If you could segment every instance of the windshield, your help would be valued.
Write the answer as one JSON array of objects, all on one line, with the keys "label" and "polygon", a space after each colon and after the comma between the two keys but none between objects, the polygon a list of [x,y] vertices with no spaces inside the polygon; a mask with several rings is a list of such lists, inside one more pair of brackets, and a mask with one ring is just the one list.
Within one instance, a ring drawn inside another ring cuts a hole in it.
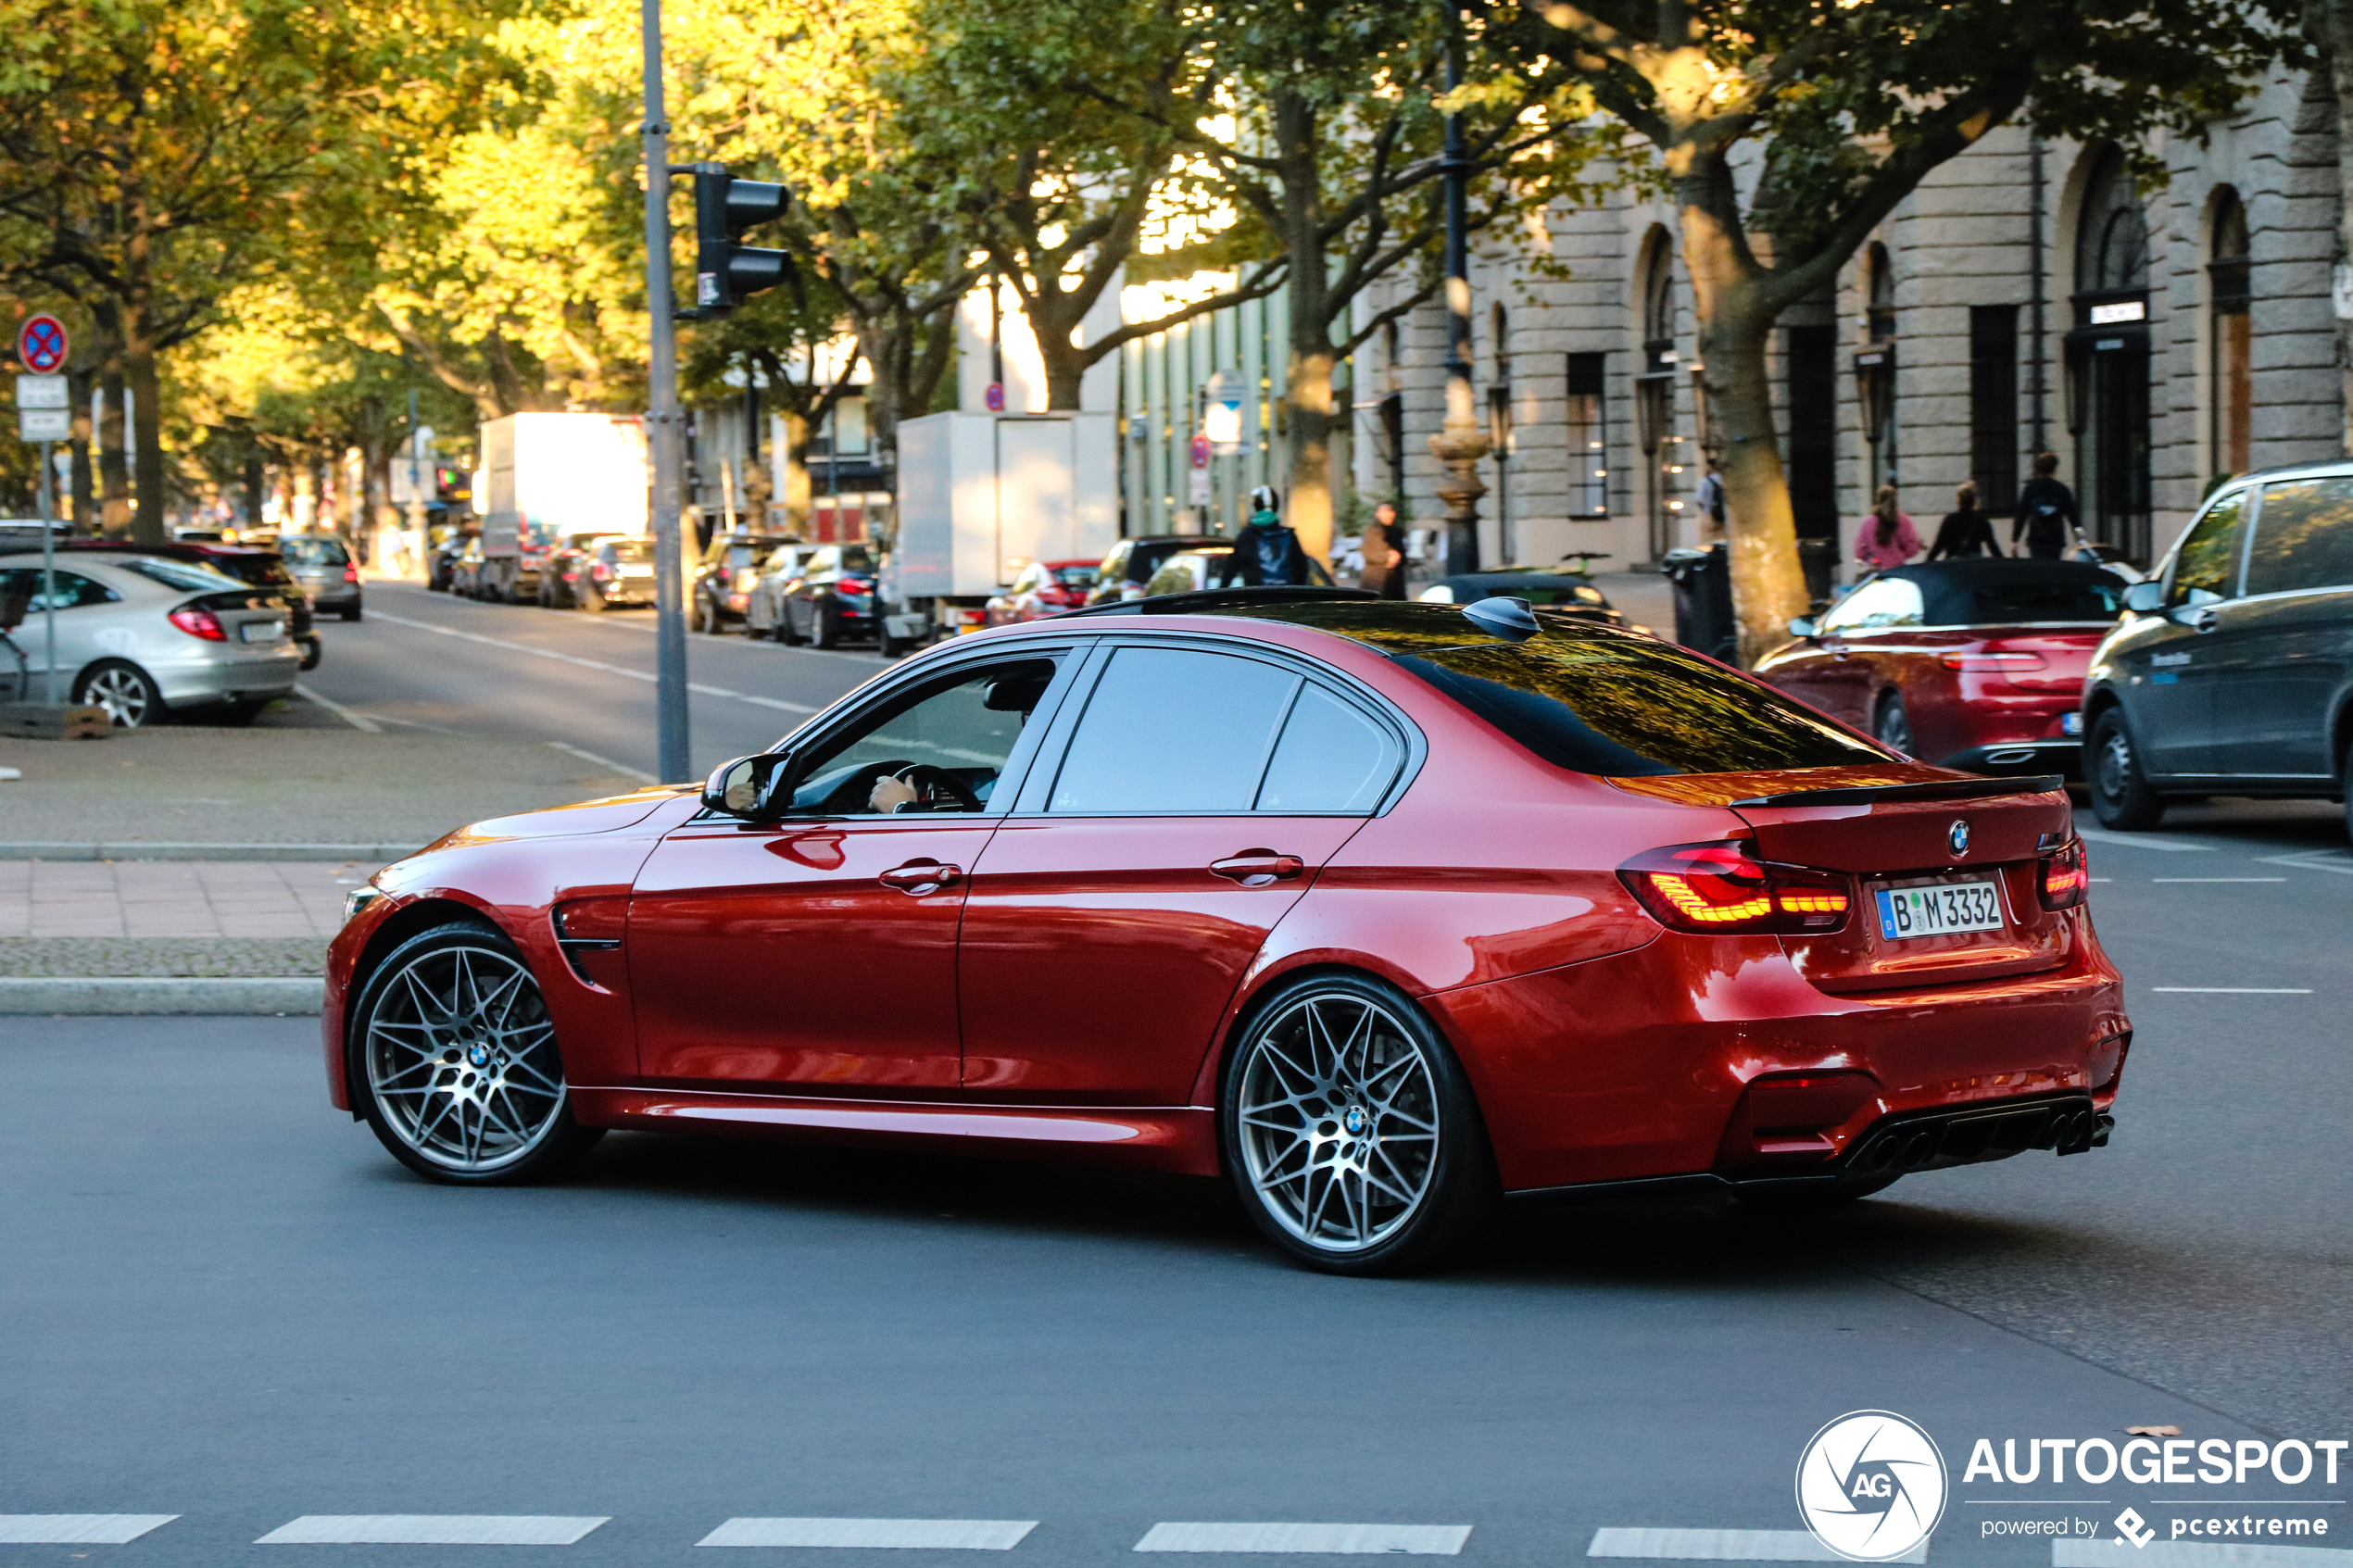
[{"label": "windshield", "polygon": [[186,592],[215,592],[243,588],[245,584],[220,571],[188,563],[145,557],[112,561],[108,563],[169,587]]},{"label": "windshield", "polygon": [[839,570],[845,572],[871,572],[874,569],[872,558],[862,546],[844,546],[840,556]]},{"label": "windshield", "polygon": [[341,566],[347,563],[348,557],[344,545],[338,540],[327,538],[281,536],[277,546],[282,556],[291,564],[314,567]]},{"label": "windshield", "polygon": [[1453,608],[1404,603],[1376,606],[1359,601],[1224,612],[1281,619],[1334,632],[1382,649],[1399,665],[1459,702],[1538,757],[1557,766],[1593,775],[1626,777],[1787,770],[1886,762],[1889,754],[1778,692],[1679,646],[1539,609],[1544,633],[1520,645],[1491,638]]},{"label": "windshield", "polygon": [[2115,621],[2121,612],[2124,585],[2121,580],[2088,581],[2079,579],[2039,583],[2007,583],[1973,587],[1974,624],[2012,624],[2044,622],[2095,622]]},{"label": "windshield", "polygon": [[1067,566],[1051,569],[1051,574],[1055,582],[1064,588],[1092,588],[1099,582],[1099,569],[1093,565],[1082,566]]},{"label": "windshield", "polygon": [[651,559],[651,548],[648,543],[638,541],[625,541],[602,546],[599,556],[609,563],[624,561],[636,562]]}]

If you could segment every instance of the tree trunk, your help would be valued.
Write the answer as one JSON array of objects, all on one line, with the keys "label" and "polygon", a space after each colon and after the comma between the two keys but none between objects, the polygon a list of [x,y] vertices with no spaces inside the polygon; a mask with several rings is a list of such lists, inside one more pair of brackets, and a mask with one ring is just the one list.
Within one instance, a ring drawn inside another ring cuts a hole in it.
[{"label": "tree trunk", "polygon": [[125,447],[124,409],[124,379],[119,370],[107,369],[99,377],[100,403],[97,424],[101,527],[105,536],[117,539],[128,537],[132,521],[132,499]]},{"label": "tree trunk", "polygon": [[1070,345],[1071,330],[1060,330],[1032,318],[1032,330],[1037,336],[1047,380],[1047,408],[1051,411],[1075,411],[1080,409],[1084,373],[1088,367],[1083,351]]},{"label": "tree trunk", "polygon": [[1294,316],[1286,392],[1289,491],[1285,505],[1285,521],[1294,530],[1305,553],[1327,563],[1332,547],[1333,510],[1330,451],[1333,413],[1332,384],[1335,359],[1328,343],[1302,344],[1302,337],[1323,338],[1320,325],[1310,334],[1301,332]]},{"label": "tree trunk", "polygon": [[96,538],[100,533],[96,518],[92,449],[94,432],[90,412],[94,377],[85,370],[69,376],[69,396],[72,404],[70,433],[69,440],[71,508],[75,534],[87,538]]},{"label": "tree trunk", "polygon": [[1330,339],[1329,267],[1325,246],[1316,107],[1296,90],[1277,89],[1273,101],[1277,159],[1280,162],[1282,238],[1288,254],[1289,346],[1285,395],[1289,491],[1284,514],[1307,555],[1327,561],[1333,546],[1330,437],[1333,413],[1331,388],[1336,358]]},{"label": "tree trunk", "polygon": [[783,493],[777,499],[784,515],[785,532],[805,538],[812,507],[812,490],[808,460],[811,433],[810,422],[804,414],[788,408],[778,411],[783,429],[780,449],[785,459]]}]

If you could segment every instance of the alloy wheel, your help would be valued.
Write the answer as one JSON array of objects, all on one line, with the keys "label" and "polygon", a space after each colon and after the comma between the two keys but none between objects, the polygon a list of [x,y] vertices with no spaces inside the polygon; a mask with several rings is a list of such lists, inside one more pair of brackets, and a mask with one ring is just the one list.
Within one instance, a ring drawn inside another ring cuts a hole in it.
[{"label": "alloy wheel", "polygon": [[2133,775],[2133,759],[2129,738],[2119,726],[2109,730],[2097,756],[2095,782],[2100,793],[2110,801],[2120,800],[2130,785]]},{"label": "alloy wheel", "polygon": [[386,1128],[404,1147],[438,1170],[480,1175],[514,1164],[536,1150],[559,1128],[566,1100],[561,1064],[540,989],[519,960],[483,942],[467,941],[418,953],[375,988],[375,1003],[365,1023],[361,1050],[370,1088]]},{"label": "alloy wheel", "polygon": [[1323,1252],[1358,1252],[1382,1244],[1408,1224],[1426,1201],[1436,1167],[1441,1132],[1436,1084],[1422,1047],[1403,1022],[1365,997],[1337,991],[1302,996],[1255,1029],[1240,1069],[1237,1132],[1248,1178],[1269,1216],[1293,1237]]},{"label": "alloy wheel", "polygon": [[1900,696],[1891,696],[1881,706],[1876,725],[1876,737],[1884,745],[1907,756],[1912,754],[1914,738],[1906,709]]},{"label": "alloy wheel", "polygon": [[147,717],[153,702],[146,680],[135,671],[122,666],[111,666],[96,671],[82,684],[82,702],[103,708],[114,727],[139,728]]}]

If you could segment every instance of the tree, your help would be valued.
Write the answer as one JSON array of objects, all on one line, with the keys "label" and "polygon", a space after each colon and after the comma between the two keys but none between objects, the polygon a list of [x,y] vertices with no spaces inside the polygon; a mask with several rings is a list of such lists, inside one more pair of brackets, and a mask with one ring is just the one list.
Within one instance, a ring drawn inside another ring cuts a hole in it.
[{"label": "tree", "polygon": [[767,405],[783,421],[781,451],[786,468],[783,505],[789,529],[799,533],[807,523],[812,494],[808,460],[810,441],[851,386],[859,360],[855,354],[844,356],[837,374],[823,379],[817,370],[824,351],[841,338],[845,311],[832,288],[802,277],[789,286],[759,295],[726,319],[697,325],[683,338],[682,393],[690,405],[741,394],[730,375],[757,371]]},{"label": "tree", "polygon": [[511,73],[487,35],[514,0],[463,6],[447,0],[392,0],[380,6],[316,7],[291,0],[0,0],[11,49],[0,71],[0,272],[78,301],[94,325],[107,362],[134,396],[138,538],[162,538],[166,476],[159,435],[159,357],[212,326],[226,294],[257,280],[351,263],[369,252],[384,216],[410,195],[435,150],[473,119],[492,85]]},{"label": "tree", "polygon": [[[2240,100],[2250,79],[2281,55],[2286,39],[2260,0],[1524,0],[1521,14],[1498,18],[1497,36],[1528,60],[1567,56],[1587,74],[1598,103],[1647,141],[1680,209],[1682,254],[1692,281],[1708,408],[1722,437],[1733,585],[1744,663],[1785,640],[1784,624],[1808,607],[1774,423],[1767,358],[1770,332],[1782,309],[1828,287],[1861,244],[1931,171],[2016,115],[2046,135],[2135,143],[2159,128],[2195,136]],[[2158,160],[2141,150],[2134,160],[2145,180],[2162,177]]]}]

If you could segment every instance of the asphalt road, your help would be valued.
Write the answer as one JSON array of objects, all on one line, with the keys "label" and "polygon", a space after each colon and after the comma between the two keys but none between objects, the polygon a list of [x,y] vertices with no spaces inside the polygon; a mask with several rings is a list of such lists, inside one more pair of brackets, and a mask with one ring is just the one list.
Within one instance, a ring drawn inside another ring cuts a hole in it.
[{"label": "asphalt road", "polygon": [[[1843,1411],[1892,1409],[1934,1433],[1955,1482],[1935,1559],[2044,1568],[2050,1543],[1985,1536],[1990,1521],[2070,1517],[2099,1527],[2128,1502],[2162,1529],[2183,1501],[2333,1520],[2326,1548],[2353,1547],[2353,1464],[2331,1486],[2016,1486],[1962,1479],[1976,1438],[2123,1437],[2125,1425],[2172,1424],[2193,1438],[2351,1437],[2346,1044],[2353,859],[2328,809],[2217,805],[2181,812],[2160,835],[2094,842],[2095,909],[2129,979],[2139,1029],[2110,1148],[1915,1177],[1843,1214],[1793,1219],[1714,1207],[1521,1209],[1477,1258],[1431,1279],[1354,1283],[1294,1272],[1260,1245],[1219,1187],[1028,1166],[629,1135],[610,1136],[572,1181],[542,1189],[455,1192],[419,1184],[326,1105],[309,1020],[9,1020],[0,1052],[0,1514],[177,1514],[127,1545],[0,1545],[0,1562],[454,1564],[516,1556],[501,1546],[252,1544],[308,1515],[499,1516],[501,1531],[589,1532],[522,1557],[586,1565],[699,1562],[696,1543],[734,1519],[1029,1521],[1011,1568],[1122,1562],[1156,1524],[1204,1522],[1466,1526],[1465,1560],[1516,1568],[1580,1559],[1599,1528],[1799,1529],[1790,1476],[1806,1436]],[[636,631],[382,595],[384,610],[629,659],[651,652]],[[701,676],[816,697],[858,666],[698,641]],[[340,635],[330,666],[396,712],[395,661],[428,633]],[[470,646],[414,682],[545,682],[544,660]],[[939,1549],[887,1549],[856,1566],[970,1562]],[[754,1551],[754,1561],[840,1563],[839,1548]]]},{"label": "asphalt road", "polygon": [[[371,581],[366,586],[366,616],[359,623],[321,622],[327,657],[303,682],[305,689],[384,726],[563,742],[649,776],[655,767],[655,646],[652,611],[620,609],[598,615],[476,603],[397,582]],[[812,714],[886,667],[874,648],[794,648],[734,633],[689,636],[690,733],[698,774],[729,758],[765,749]]]}]

